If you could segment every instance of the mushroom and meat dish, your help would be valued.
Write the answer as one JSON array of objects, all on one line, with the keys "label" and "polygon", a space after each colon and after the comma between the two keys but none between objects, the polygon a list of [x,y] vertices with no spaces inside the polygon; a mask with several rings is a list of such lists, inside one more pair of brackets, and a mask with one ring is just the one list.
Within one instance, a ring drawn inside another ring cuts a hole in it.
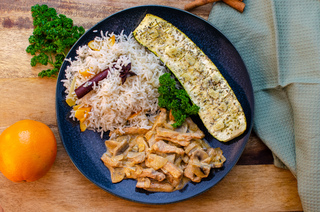
[{"label": "mushroom and meat dish", "polygon": [[136,187],[149,191],[156,192],[170,192],[181,189],[190,181],[197,183],[208,176],[212,168],[220,168],[226,160],[220,148],[212,148],[204,139],[204,134],[192,120],[189,116],[181,127],[173,128],[172,125],[173,121],[169,112],[165,109],[161,108],[159,113],[155,120],[151,129],[147,130],[134,127],[125,129],[121,131],[117,130],[110,132],[110,139],[105,141],[106,151],[102,156],[101,159],[110,172],[113,183],[118,183],[125,179],[133,179],[137,180]]}]

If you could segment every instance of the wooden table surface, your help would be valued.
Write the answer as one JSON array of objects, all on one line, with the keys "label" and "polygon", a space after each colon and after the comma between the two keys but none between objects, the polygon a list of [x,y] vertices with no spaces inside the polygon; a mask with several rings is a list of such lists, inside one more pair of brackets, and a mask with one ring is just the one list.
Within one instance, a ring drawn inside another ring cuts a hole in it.
[{"label": "wooden table surface", "polygon": [[[42,67],[31,68],[30,63],[31,56],[25,52],[28,42],[28,38],[32,33],[33,29],[30,9],[32,5],[45,3],[49,6],[56,8],[58,13],[62,13],[73,19],[75,25],[83,26],[87,29],[112,14],[127,8],[140,5],[156,4],[170,6],[183,9],[188,0],[124,0],[120,1],[82,0],[0,0],[0,7],[0,133],[6,128],[17,121],[23,119],[33,119],[47,124],[54,131],[58,144],[58,152],[56,160],[49,173],[39,180],[31,183],[14,183],[8,180],[0,172],[0,204],[6,212],[23,211],[138,211],[144,210],[153,211],[272,211],[303,211],[297,190],[297,181],[289,171],[277,168],[273,164],[273,159],[270,151],[253,132],[243,154],[238,163],[222,181],[208,191],[194,198],[177,203],[162,205],[150,205],[131,202],[112,195],[104,191],[85,178],[74,166],[62,145],[57,128],[55,108],[55,95],[56,79],[38,78],[37,74]],[[190,11],[194,14],[207,19],[213,4],[208,4]]]}]

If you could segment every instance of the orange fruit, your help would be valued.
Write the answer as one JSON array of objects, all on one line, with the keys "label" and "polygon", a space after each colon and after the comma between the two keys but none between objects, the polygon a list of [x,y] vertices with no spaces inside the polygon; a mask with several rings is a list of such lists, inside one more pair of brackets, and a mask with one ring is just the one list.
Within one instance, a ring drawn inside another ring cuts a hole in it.
[{"label": "orange fruit", "polygon": [[21,181],[31,182],[39,179],[45,175],[51,168],[55,160],[57,152],[57,145],[55,136],[49,127],[43,123],[32,120],[20,120],[7,128],[0,134],[0,170],[6,178],[14,182],[23,182]]}]

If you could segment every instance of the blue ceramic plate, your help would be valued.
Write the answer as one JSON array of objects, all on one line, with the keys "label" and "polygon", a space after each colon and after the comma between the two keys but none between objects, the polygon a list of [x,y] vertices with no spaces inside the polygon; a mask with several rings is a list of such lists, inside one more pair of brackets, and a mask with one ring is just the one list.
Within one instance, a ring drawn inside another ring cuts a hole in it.
[{"label": "blue ceramic plate", "polygon": [[177,9],[169,7],[152,5],[153,6],[140,6],[127,9],[114,14],[105,19],[87,31],[77,42],[70,51],[67,57],[73,60],[76,55],[76,50],[81,46],[86,44],[91,40],[100,35],[100,30],[120,34],[123,29],[125,34],[131,33],[136,27],[147,13],[151,13],[165,19],[170,22],[182,31],[202,49],[216,65],[229,83],[238,98],[244,109],[248,123],[248,127],[243,135],[227,143],[222,143],[214,139],[203,126],[198,117],[195,117],[195,121],[206,134],[206,139],[212,147],[221,147],[227,160],[222,168],[211,172],[208,178],[197,184],[190,182],[181,190],[170,193],[161,193],[149,192],[135,188],[136,181],[129,179],[116,184],[112,184],[109,170],[105,167],[100,158],[106,150],[104,141],[108,137],[100,138],[100,134],[88,130],[84,132],[80,132],[79,123],[72,121],[69,117],[71,108],[65,102],[65,89],[61,80],[65,78],[65,70],[69,63],[65,61],[62,66],[58,77],[56,93],[56,105],[57,121],[61,139],[64,146],[71,159],[80,172],[92,182],[106,191],[125,199],[137,202],[152,204],[166,204],[188,199],[204,192],[215,185],[224,178],[236,163],[242,153],[249,138],[253,122],[253,108],[254,101],[252,87],[246,68],[241,58],[236,50],[226,37],[206,21],[190,13]]}]

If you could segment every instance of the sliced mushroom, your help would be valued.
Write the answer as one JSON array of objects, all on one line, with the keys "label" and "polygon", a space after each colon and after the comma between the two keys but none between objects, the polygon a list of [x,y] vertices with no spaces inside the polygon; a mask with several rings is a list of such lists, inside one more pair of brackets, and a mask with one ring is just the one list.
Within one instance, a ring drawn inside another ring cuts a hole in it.
[{"label": "sliced mushroom", "polygon": [[124,168],[114,168],[110,167],[109,169],[110,171],[112,183],[117,183],[121,181],[125,178],[125,175]]},{"label": "sliced mushroom", "polygon": [[175,190],[179,190],[183,189],[188,182],[190,182],[190,179],[186,177],[183,176],[180,181],[180,182],[175,188]]},{"label": "sliced mushroom", "polygon": [[188,129],[188,126],[186,122],[183,123],[183,124],[175,129],[176,132],[183,133],[187,133]]},{"label": "sliced mushroom", "polygon": [[111,140],[107,140],[105,141],[105,145],[107,149],[107,151],[109,151],[112,155],[114,154],[114,150],[118,145],[119,143],[117,141]]},{"label": "sliced mushroom", "polygon": [[182,170],[186,169],[185,168],[185,165],[183,161],[182,157],[177,157],[173,164]]},{"label": "sliced mushroom", "polygon": [[195,164],[191,164],[192,171],[197,177],[204,178],[208,176],[210,172],[211,168],[212,167],[208,164],[204,163],[193,163]]},{"label": "sliced mushroom", "polygon": [[117,156],[113,157],[115,156],[110,157],[105,153],[104,153],[101,158],[101,159],[107,167],[123,167],[123,161],[122,163],[123,155]]},{"label": "sliced mushroom", "polygon": [[126,138],[121,139],[122,141],[120,142],[116,148],[114,148],[113,155],[115,155],[115,156],[123,153],[128,149],[129,145],[128,139]]},{"label": "sliced mushroom", "polygon": [[207,151],[208,153],[208,154],[211,158],[212,161],[211,162],[213,168],[221,168],[226,160],[226,159],[223,155],[223,153],[221,149],[219,148],[211,148]]},{"label": "sliced mushroom", "polygon": [[193,171],[192,165],[189,163],[184,171],[184,176],[185,176],[191,180],[191,181],[196,182],[200,182],[201,180],[201,178],[196,175],[195,174]]},{"label": "sliced mushroom", "polygon": [[211,159],[207,153],[203,150],[201,149],[197,149],[197,150],[193,152],[189,160],[189,162],[185,171],[185,176],[190,178],[192,181],[197,182],[203,178],[208,176],[210,172],[211,168],[211,167],[210,163]]},{"label": "sliced mushroom", "polygon": [[190,160],[196,160],[200,161],[200,162],[205,160],[205,159],[209,158],[209,157],[208,153],[201,149],[198,149],[192,153]]}]

